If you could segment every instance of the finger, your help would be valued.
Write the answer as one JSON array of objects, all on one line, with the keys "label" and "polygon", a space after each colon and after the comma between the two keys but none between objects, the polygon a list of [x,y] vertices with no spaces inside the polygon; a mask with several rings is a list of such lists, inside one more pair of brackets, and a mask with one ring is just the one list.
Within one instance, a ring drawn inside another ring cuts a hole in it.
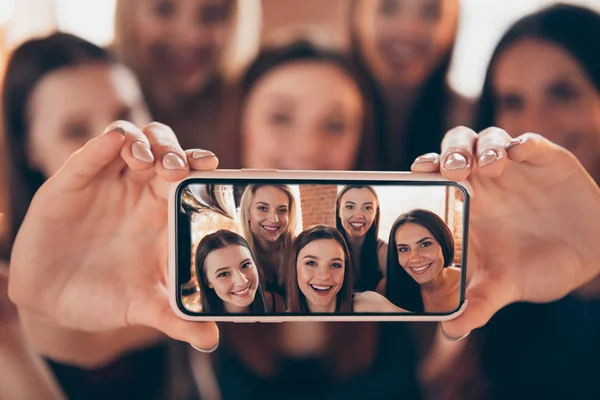
[{"label": "finger", "polygon": [[172,182],[180,180],[186,177],[189,172],[189,167],[186,155],[179,143],[174,132],[166,125],[154,122],[142,129],[149,141],[152,152],[154,156],[154,167],[157,174],[165,181]]},{"label": "finger", "polygon": [[187,160],[191,170],[200,171],[208,171],[215,170],[218,166],[219,161],[215,154],[207,150],[202,150],[196,149],[194,150],[186,150],[185,152]]},{"label": "finger", "polygon": [[154,157],[151,150],[149,140],[139,128],[131,122],[119,120],[111,123],[107,129],[116,129],[121,130],[125,138],[120,154],[124,161],[131,170],[136,171],[145,171],[152,168],[154,164]]},{"label": "finger", "polygon": [[148,326],[156,329],[176,340],[186,342],[198,349],[208,351],[211,349],[215,349],[219,342],[219,333],[217,325],[213,322],[195,322],[183,320],[176,315],[170,307],[166,292],[161,292],[160,294],[152,298],[136,308],[132,307],[131,314],[133,320],[131,324]]},{"label": "finger", "polygon": [[501,175],[507,160],[506,150],[505,148],[512,138],[502,129],[494,127],[490,127],[479,133],[476,147],[477,161],[477,174],[488,177],[497,177]]},{"label": "finger", "polygon": [[428,153],[421,156],[417,157],[411,167],[411,172],[416,172],[435,173],[439,172],[440,166],[439,162],[440,156],[436,153]]},{"label": "finger", "polygon": [[466,127],[460,126],[449,131],[444,138],[442,144],[442,150],[440,160],[440,173],[447,179],[455,181],[461,181],[466,179],[471,173],[474,166],[473,159],[474,148],[478,137],[474,131]]},{"label": "finger", "polygon": [[441,323],[444,333],[448,336],[454,338],[459,338],[463,337],[473,330],[484,326],[496,312],[511,302],[504,291],[496,287],[491,283],[482,281],[476,286],[467,290],[467,295],[468,303],[463,313],[455,319]]},{"label": "finger", "polygon": [[108,130],[108,131],[86,143],[83,147],[71,155],[58,172],[49,179],[56,185],[57,190],[62,191],[70,191],[83,189],[88,185],[111,164],[119,164],[123,162],[119,155],[124,139],[121,129]]},{"label": "finger", "polygon": [[536,166],[543,166],[555,164],[561,160],[570,160],[575,161],[575,157],[565,149],[555,144],[538,134],[532,133],[526,133],[508,142],[507,147],[508,158],[514,161],[522,163],[527,163]]}]

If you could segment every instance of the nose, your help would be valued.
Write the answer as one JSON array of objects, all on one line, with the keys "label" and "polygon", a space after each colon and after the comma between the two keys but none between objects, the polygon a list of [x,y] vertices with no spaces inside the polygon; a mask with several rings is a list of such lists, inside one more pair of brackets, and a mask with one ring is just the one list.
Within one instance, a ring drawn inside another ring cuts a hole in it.
[{"label": "nose", "polygon": [[411,264],[414,262],[418,262],[422,260],[423,258],[419,251],[410,251],[408,258],[408,263]]},{"label": "nose", "polygon": [[277,212],[277,210],[273,210],[268,213],[267,220],[271,222],[279,222],[279,216]]},{"label": "nose", "polygon": [[287,147],[284,158],[287,159],[287,169],[319,169],[319,165],[321,165],[321,155],[322,147],[326,147],[322,141],[318,140],[318,134],[316,134],[314,130],[308,127],[302,127],[295,130],[293,142]]},{"label": "nose", "polygon": [[183,48],[199,48],[203,43],[208,41],[209,32],[198,21],[194,13],[188,14],[189,13],[180,12],[174,21],[172,33],[172,39],[175,44]]},{"label": "nose", "polygon": [[233,278],[234,286],[244,286],[248,281],[248,280],[244,274],[240,271],[237,271],[239,272],[233,274]]}]

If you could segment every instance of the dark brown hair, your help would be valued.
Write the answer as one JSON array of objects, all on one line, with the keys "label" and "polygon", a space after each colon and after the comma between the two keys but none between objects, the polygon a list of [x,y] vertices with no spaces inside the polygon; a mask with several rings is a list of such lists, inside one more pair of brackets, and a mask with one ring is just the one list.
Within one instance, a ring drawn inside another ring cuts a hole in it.
[{"label": "dark brown hair", "polygon": [[297,262],[300,251],[311,242],[318,240],[334,240],[343,248],[345,259],[345,269],[342,287],[337,295],[336,308],[336,312],[341,313],[349,313],[353,311],[353,287],[352,264],[348,247],[344,239],[338,230],[332,227],[321,225],[316,225],[306,229],[298,235],[294,243],[293,250],[293,257],[290,257],[289,274],[287,274],[287,301],[288,311],[294,313],[308,313],[309,311],[306,299],[299,287],[297,276]]}]

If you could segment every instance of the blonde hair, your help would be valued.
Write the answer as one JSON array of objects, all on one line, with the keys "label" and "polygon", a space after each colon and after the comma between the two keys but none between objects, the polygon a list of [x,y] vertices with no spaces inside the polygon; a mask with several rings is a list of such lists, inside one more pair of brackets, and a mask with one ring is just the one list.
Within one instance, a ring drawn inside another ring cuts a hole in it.
[{"label": "blonde hair", "polygon": [[[260,46],[260,33],[262,22],[262,8],[260,0],[234,0],[234,9],[231,21],[232,29],[229,40],[224,52],[224,56],[221,62],[221,72],[224,78],[230,80],[240,74],[256,55]],[[135,49],[139,47],[133,29],[132,18],[136,10],[138,0],[116,0],[114,23],[114,32],[113,49],[123,62],[136,71],[141,67],[135,63]]]},{"label": "blonde hair", "polygon": [[273,187],[285,193],[289,200],[288,223],[285,232],[279,237],[278,242],[280,244],[279,251],[282,256],[280,264],[278,267],[278,285],[284,285],[286,275],[287,258],[292,248],[294,240],[297,221],[297,205],[293,193],[288,185],[280,184],[250,184],[245,189],[240,202],[240,226],[242,235],[248,243],[252,252],[254,253],[261,270],[262,271],[265,262],[264,253],[256,241],[254,234],[251,229],[250,218],[250,210],[256,191],[263,187]]}]

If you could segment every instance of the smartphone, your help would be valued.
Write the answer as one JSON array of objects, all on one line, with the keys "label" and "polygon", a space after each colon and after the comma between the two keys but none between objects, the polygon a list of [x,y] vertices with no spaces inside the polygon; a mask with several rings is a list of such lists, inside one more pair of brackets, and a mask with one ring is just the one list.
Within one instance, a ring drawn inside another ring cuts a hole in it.
[{"label": "smartphone", "polygon": [[193,321],[260,322],[308,321],[441,321],[455,318],[464,311],[470,189],[468,183],[448,181],[438,174],[371,172],[249,170],[197,172],[172,186],[169,196],[169,286],[171,307],[180,318]]}]

